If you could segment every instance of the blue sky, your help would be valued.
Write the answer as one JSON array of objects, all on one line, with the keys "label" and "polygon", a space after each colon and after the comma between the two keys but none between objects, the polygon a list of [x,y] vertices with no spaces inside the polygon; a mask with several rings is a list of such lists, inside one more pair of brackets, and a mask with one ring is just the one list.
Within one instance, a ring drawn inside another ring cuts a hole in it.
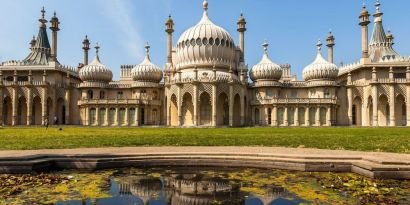
[{"label": "blue sky", "polygon": [[[1,0],[0,25],[2,29],[0,33],[0,61],[15,59],[23,59],[29,52],[29,42],[32,36],[37,34],[41,6],[45,6],[47,19],[50,19],[55,9],[61,22],[61,30],[59,34],[59,61],[63,64],[75,66],[82,61],[82,40],[87,33],[92,43],[99,42],[102,48],[100,53],[102,62],[113,70],[114,78],[118,80],[120,65],[125,64],[137,64],[142,61],[144,53],[144,44],[147,40],[151,46],[151,59],[162,68],[166,60],[166,34],[164,30],[164,23],[171,12],[175,23],[174,45],[183,31],[197,23],[202,15],[202,0],[35,0]],[[312,62],[316,54],[315,45],[319,37],[324,42],[330,28],[336,37],[335,58],[335,64],[357,61],[360,56],[360,28],[358,24],[358,17],[363,0],[312,0],[308,1],[296,0],[209,0],[209,15],[212,21],[228,30],[238,44],[238,35],[236,29],[236,22],[242,10],[247,21],[246,44],[246,61],[250,68],[259,61],[262,55],[262,49],[261,45],[265,39],[271,44],[269,50],[271,59],[277,63],[291,63],[294,72],[300,80],[303,68]],[[385,30],[391,29],[395,37],[395,49],[404,56],[410,56],[410,9],[410,0],[381,0]],[[374,0],[366,0],[369,11],[375,13]],[[94,58],[94,50],[91,51],[90,58]]]}]

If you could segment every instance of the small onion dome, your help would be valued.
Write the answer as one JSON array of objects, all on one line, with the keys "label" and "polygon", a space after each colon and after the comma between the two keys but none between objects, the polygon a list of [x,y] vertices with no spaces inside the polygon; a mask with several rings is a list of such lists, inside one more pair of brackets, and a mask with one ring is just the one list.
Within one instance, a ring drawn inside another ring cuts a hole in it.
[{"label": "small onion dome", "polygon": [[250,72],[250,77],[252,81],[265,80],[270,80],[277,81],[281,78],[282,74],[282,68],[278,65],[272,62],[269,57],[268,54],[268,47],[269,45],[266,41],[263,45],[264,49],[264,54],[261,61],[252,68]]},{"label": "small onion dome", "polygon": [[82,81],[91,82],[103,82],[107,83],[111,81],[113,76],[112,71],[107,67],[100,62],[99,55],[99,51],[100,47],[97,42],[97,44],[95,47],[96,51],[96,55],[94,59],[90,64],[85,66],[80,70],[79,75],[79,76]]},{"label": "small onion dome", "polygon": [[136,66],[132,69],[131,74],[133,78],[135,81],[146,82],[153,82],[158,83],[162,80],[163,74],[161,69],[150,61],[149,51],[150,45],[149,47],[148,42],[145,46],[146,52],[146,54],[145,58],[142,63]]},{"label": "small onion dome", "polygon": [[317,49],[318,51],[317,56],[313,63],[304,68],[303,73],[303,77],[305,81],[316,80],[333,80],[337,77],[338,73],[338,70],[336,65],[332,63],[330,63],[323,58],[321,51],[322,44],[320,40],[319,40],[317,44]]}]

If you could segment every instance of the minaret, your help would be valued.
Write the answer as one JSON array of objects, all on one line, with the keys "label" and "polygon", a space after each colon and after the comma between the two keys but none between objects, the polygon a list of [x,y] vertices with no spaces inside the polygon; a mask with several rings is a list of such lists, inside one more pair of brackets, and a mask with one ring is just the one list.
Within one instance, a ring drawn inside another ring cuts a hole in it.
[{"label": "minaret", "polygon": [[90,49],[90,40],[89,42],[88,37],[86,34],[85,38],[82,43],[83,43],[83,48],[82,48],[84,52],[83,55],[83,61],[84,67],[86,64],[87,66],[89,61],[88,58],[88,52]]},{"label": "minaret", "polygon": [[171,15],[169,15],[169,17],[165,24],[166,26],[166,30],[165,30],[168,35],[167,46],[167,63],[172,64],[172,35],[174,31],[174,23],[172,17],[171,19]]},{"label": "minaret", "polygon": [[330,31],[328,36],[327,39],[328,55],[328,60],[330,63],[334,63],[334,49],[333,49],[335,45],[335,39],[332,32]]},{"label": "minaret", "polygon": [[52,32],[52,39],[51,56],[51,61],[56,62],[57,62],[57,33],[60,29],[59,28],[59,24],[60,24],[59,20],[56,15],[56,12],[54,12],[54,14],[50,21],[51,25],[50,29]]},{"label": "minaret", "polygon": [[243,15],[243,13],[242,12],[237,23],[238,27],[237,31],[239,32],[239,47],[241,51],[241,57],[240,61],[243,62],[244,62],[245,43],[245,31],[247,30],[246,27],[246,21]]},{"label": "minaret", "polygon": [[364,3],[359,17],[359,24],[361,27],[361,32],[362,50],[362,55],[361,62],[364,63],[368,62],[369,58],[369,50],[368,31],[368,26],[370,22],[369,20],[369,16],[370,16],[365,5]]}]

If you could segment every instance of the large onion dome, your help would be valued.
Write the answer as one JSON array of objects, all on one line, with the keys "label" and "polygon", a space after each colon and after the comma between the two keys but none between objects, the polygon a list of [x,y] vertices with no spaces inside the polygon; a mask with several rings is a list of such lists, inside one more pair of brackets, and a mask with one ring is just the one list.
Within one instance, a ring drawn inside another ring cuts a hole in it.
[{"label": "large onion dome", "polygon": [[317,44],[317,49],[318,51],[317,56],[313,63],[312,63],[304,68],[303,73],[303,77],[305,81],[318,80],[335,80],[338,74],[338,69],[336,65],[325,60],[322,55],[321,50],[322,44],[320,40],[319,40]]},{"label": "large onion dome", "polygon": [[113,75],[111,70],[109,68],[102,64],[99,58],[99,52],[100,46],[97,44],[95,47],[96,51],[96,55],[94,59],[90,64],[85,66],[80,70],[79,75],[79,76],[82,81],[89,82],[101,82],[108,83],[113,80],[112,79]]},{"label": "large onion dome", "polygon": [[132,69],[131,74],[133,78],[135,81],[144,82],[151,82],[158,83],[162,80],[163,74],[161,69],[150,61],[149,50],[150,47],[147,43],[145,46],[146,51],[146,55],[145,58],[141,64],[137,65]]},{"label": "large onion dome", "polygon": [[205,0],[203,4],[204,11],[203,16],[199,23],[185,31],[180,37],[176,45],[176,60],[175,64],[177,69],[193,68],[194,66],[203,67],[212,67],[216,65],[229,71],[229,67],[232,66],[235,58],[235,48],[234,41],[230,34],[224,29],[216,25],[209,19],[207,11],[208,9],[208,2]]},{"label": "large onion dome", "polygon": [[252,81],[277,81],[281,78],[282,74],[282,69],[279,65],[272,62],[268,55],[268,47],[269,45],[266,41],[263,45],[264,49],[264,54],[260,62],[254,66],[253,67],[250,72],[250,77]]}]

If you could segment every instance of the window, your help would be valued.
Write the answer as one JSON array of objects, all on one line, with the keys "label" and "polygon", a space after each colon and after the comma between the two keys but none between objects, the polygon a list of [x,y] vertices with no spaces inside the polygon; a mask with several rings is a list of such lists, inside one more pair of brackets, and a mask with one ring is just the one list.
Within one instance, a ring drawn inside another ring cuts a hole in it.
[{"label": "window", "polygon": [[219,38],[216,38],[215,41],[215,45],[218,46],[220,45],[220,41]]},{"label": "window", "polygon": [[291,93],[291,98],[297,98],[298,97],[297,92],[297,90],[292,90]]},{"label": "window", "polygon": [[316,96],[316,90],[310,90],[310,96],[311,98],[315,98]]},{"label": "window", "polygon": [[406,78],[406,73],[395,73],[393,74],[394,78],[402,78],[402,79]]},{"label": "window", "polygon": [[19,81],[28,81],[28,76],[18,76],[17,79]]},{"label": "window", "polygon": [[212,38],[209,39],[209,44],[212,46],[214,43],[214,39]]},{"label": "window", "polygon": [[199,46],[203,45],[202,44],[202,42],[200,38],[197,38],[196,40],[196,44]]},{"label": "window", "polygon": [[87,99],[93,99],[93,91],[92,90],[88,90],[87,93]]},{"label": "window", "polygon": [[105,92],[104,91],[100,91],[100,99],[104,99],[105,97]]},{"label": "window", "polygon": [[324,98],[330,98],[330,93],[329,89],[325,89],[324,92]]},{"label": "window", "polygon": [[267,88],[266,91],[266,98],[271,99],[273,98],[273,92],[271,88]]},{"label": "window", "polygon": [[6,81],[13,81],[14,80],[13,76],[8,76],[4,79],[6,79]]},{"label": "window", "polygon": [[121,91],[117,92],[117,99],[123,99],[123,93],[124,92]]},{"label": "window", "polygon": [[207,46],[205,45],[208,45],[208,40],[205,38],[204,37],[202,41],[203,45]]}]

